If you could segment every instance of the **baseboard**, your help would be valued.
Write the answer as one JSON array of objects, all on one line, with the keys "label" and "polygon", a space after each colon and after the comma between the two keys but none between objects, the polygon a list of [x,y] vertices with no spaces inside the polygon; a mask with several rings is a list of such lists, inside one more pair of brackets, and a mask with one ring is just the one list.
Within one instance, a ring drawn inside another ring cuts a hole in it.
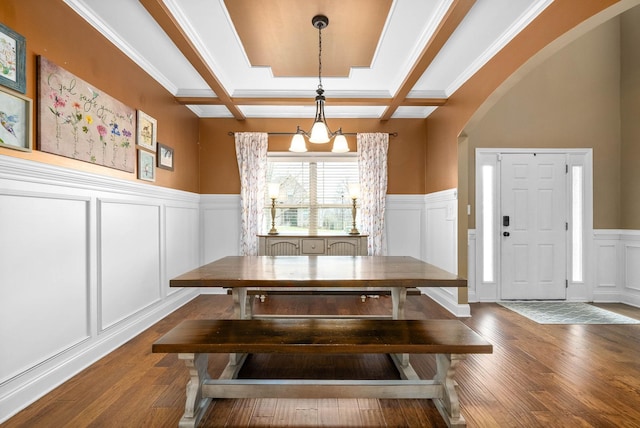
[{"label": "baseboard", "polygon": [[107,334],[95,340],[78,345],[78,349],[65,360],[46,371],[20,382],[15,389],[9,391],[4,395],[0,397],[0,423],[2,423],[32,403],[48,393],[111,352],[147,329],[199,295],[198,289],[188,289],[173,294],[157,306]]},{"label": "baseboard", "polygon": [[446,309],[457,317],[469,317],[471,316],[469,304],[460,304],[454,300],[453,296],[445,292],[439,288],[425,287],[420,288],[421,292],[431,298]]}]

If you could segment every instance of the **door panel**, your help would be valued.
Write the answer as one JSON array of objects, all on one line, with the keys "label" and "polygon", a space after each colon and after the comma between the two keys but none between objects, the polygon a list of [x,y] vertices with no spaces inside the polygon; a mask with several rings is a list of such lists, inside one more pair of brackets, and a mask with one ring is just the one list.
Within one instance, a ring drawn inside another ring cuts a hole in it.
[{"label": "door panel", "polygon": [[500,165],[501,171],[501,192],[500,196],[501,216],[509,216],[509,225],[502,224],[499,231],[501,242],[501,299],[566,299],[566,293],[566,183],[565,154],[518,153],[520,154],[502,154]]}]

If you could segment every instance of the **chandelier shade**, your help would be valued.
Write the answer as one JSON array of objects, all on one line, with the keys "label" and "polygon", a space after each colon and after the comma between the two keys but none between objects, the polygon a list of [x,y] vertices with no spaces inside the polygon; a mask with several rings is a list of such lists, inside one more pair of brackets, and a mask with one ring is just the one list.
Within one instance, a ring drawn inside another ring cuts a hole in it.
[{"label": "chandelier shade", "polygon": [[306,152],[307,150],[304,137],[307,137],[310,143],[319,144],[329,143],[334,137],[334,145],[331,152],[343,153],[349,151],[349,149],[346,138],[340,129],[335,133],[330,130],[327,124],[324,111],[325,99],[322,83],[322,30],[328,26],[329,20],[325,15],[317,15],[312,18],[312,25],[318,29],[318,77],[319,81],[315,96],[316,110],[313,124],[309,134],[298,127],[295,135],[293,136],[289,150],[293,152]]}]

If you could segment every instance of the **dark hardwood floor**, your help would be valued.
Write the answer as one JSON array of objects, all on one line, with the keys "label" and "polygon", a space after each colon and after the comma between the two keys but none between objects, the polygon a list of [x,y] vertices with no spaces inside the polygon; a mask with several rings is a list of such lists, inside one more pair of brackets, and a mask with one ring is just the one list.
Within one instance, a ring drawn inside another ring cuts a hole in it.
[{"label": "dark hardwood floor", "polygon": [[[494,345],[493,355],[471,355],[458,366],[459,399],[469,427],[640,427],[640,325],[539,325],[496,304],[471,304],[472,317],[462,320]],[[151,354],[151,343],[184,318],[231,318],[231,296],[202,295],[71,379],[6,422],[4,427],[176,427],[184,407],[184,389],[187,379],[187,368],[173,355]],[[424,427],[444,427],[444,423],[431,400],[323,399],[244,399],[216,401],[210,408],[201,427],[291,426]],[[267,377],[271,376],[325,378],[396,377],[395,368],[385,356],[373,355],[334,357],[253,355],[240,375],[248,377]],[[338,313],[376,314],[390,311],[390,298],[384,296],[361,303],[359,296],[283,296],[269,296],[264,303],[256,302],[256,312],[291,314]],[[455,318],[426,296],[409,296],[406,308],[407,319]],[[433,375],[435,363],[432,355],[415,355],[410,358],[416,371],[426,379]],[[640,320],[640,309],[618,304],[598,305]],[[219,375],[227,361],[226,355],[211,355],[209,366],[211,376]]]}]

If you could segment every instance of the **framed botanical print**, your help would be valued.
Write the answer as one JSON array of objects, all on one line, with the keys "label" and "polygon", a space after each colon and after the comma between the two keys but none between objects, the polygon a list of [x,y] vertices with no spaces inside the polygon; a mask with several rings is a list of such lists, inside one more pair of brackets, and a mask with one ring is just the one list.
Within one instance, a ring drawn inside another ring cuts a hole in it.
[{"label": "framed botanical print", "polygon": [[4,147],[24,151],[31,151],[32,147],[32,100],[21,95],[0,91],[0,147]]},{"label": "framed botanical print", "polygon": [[138,178],[142,180],[149,181],[155,181],[155,154],[149,152],[144,150],[138,149]]},{"label": "framed botanical print", "polygon": [[157,121],[147,114],[139,110],[137,112],[137,138],[136,142],[139,146],[156,152],[157,130]]},{"label": "framed botanical print", "polygon": [[26,53],[25,49],[26,45],[24,37],[4,25],[0,23],[0,85],[10,88],[23,94],[26,92]]}]

